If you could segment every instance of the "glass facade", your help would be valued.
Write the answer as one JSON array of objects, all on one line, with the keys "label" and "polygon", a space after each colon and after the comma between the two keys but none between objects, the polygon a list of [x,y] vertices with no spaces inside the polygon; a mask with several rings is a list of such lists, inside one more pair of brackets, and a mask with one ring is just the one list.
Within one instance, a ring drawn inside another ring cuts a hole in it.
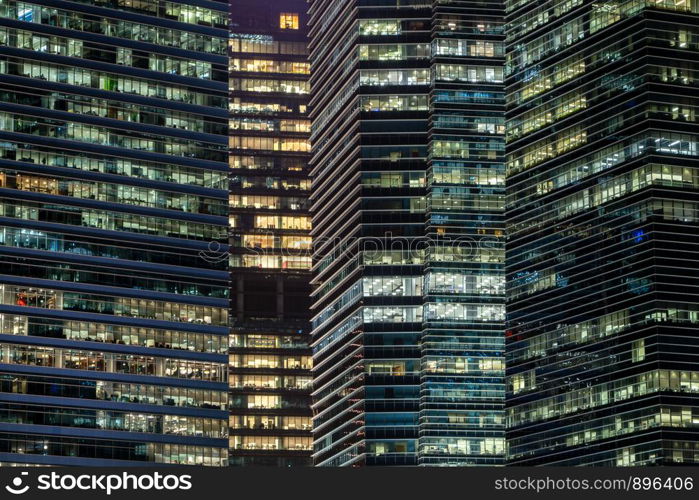
[{"label": "glass facade", "polygon": [[509,461],[518,465],[610,465],[699,464],[699,374],[696,369],[698,309],[695,288],[699,274],[696,239],[699,223],[697,197],[699,192],[696,53],[699,48],[699,5],[696,1],[662,0],[605,1],[575,0],[539,2],[513,0],[507,1],[507,184],[508,254],[507,407]]},{"label": "glass facade", "polygon": [[312,311],[314,375],[314,464],[321,466],[374,465],[492,465],[504,462],[504,177],[504,41],[503,6],[497,2],[440,1],[312,0],[310,4],[311,111],[313,153],[311,163],[314,249]]},{"label": "glass facade", "polygon": [[311,366],[309,310],[311,245],[309,202],[310,181],[308,172],[310,121],[307,110],[309,95],[309,66],[307,50],[307,6],[305,0],[283,0],[271,2],[237,0],[232,6],[230,49],[230,233],[232,285],[232,330],[229,353],[230,401],[230,465],[311,466]]},{"label": "glass facade", "polygon": [[0,460],[4,463],[71,465],[182,464],[222,466],[228,463],[227,373],[229,284],[226,258],[220,255],[227,247],[227,3],[222,1],[94,0],[25,2],[4,0],[0,1],[0,406]]}]

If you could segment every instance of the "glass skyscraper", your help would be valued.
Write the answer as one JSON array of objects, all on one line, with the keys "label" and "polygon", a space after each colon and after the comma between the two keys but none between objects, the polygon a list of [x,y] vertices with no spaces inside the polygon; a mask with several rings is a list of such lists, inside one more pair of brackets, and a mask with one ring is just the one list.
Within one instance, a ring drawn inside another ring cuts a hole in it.
[{"label": "glass skyscraper", "polygon": [[595,465],[612,466],[699,463],[699,373],[697,366],[699,307],[697,303],[699,202],[697,106],[699,31],[699,4],[696,0],[562,1],[538,2],[508,0],[507,116],[508,320],[507,340],[508,440],[510,463],[518,465]]},{"label": "glass skyscraper", "polygon": [[309,201],[310,181],[308,175],[310,121],[307,109],[309,95],[308,68],[306,0],[277,0],[270,2],[255,0],[236,0],[232,5],[230,45],[231,50],[230,211],[232,294],[232,330],[230,348],[230,425],[231,465],[265,465],[278,466],[311,465],[311,367],[309,307],[311,247]]},{"label": "glass skyscraper", "polygon": [[227,1],[111,0],[0,1],[0,367],[0,463],[80,465],[120,465],[146,463],[225,465],[228,459],[227,438],[228,265],[226,256],[228,219]]},{"label": "glass skyscraper", "polygon": [[313,271],[314,463],[320,466],[371,465],[479,465],[503,463],[504,449],[504,41],[503,6],[496,2],[405,0],[314,0],[310,1],[312,154]]}]

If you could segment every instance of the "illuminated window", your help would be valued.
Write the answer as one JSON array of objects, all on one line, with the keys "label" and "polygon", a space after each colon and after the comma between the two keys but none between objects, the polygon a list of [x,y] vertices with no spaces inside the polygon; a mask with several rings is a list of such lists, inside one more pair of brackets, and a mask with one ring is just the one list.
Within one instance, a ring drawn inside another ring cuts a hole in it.
[{"label": "illuminated window", "polygon": [[299,18],[298,14],[292,13],[280,13],[280,29],[292,29],[296,30],[299,29]]},{"label": "illuminated window", "polygon": [[272,235],[254,234],[252,235],[243,235],[243,246],[250,248],[274,248],[274,238]]},{"label": "illuminated window", "polygon": [[632,362],[639,362],[645,360],[645,339],[639,339],[641,340],[634,341],[632,345]]},{"label": "illuminated window", "polygon": [[281,244],[282,248],[287,248],[301,250],[306,250],[311,248],[311,238],[308,236],[282,236]]}]

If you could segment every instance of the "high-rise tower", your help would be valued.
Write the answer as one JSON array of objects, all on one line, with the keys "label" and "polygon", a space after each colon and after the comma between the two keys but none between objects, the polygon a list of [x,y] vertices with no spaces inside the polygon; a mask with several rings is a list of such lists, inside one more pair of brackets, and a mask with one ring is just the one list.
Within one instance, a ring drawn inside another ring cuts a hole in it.
[{"label": "high-rise tower", "polygon": [[314,366],[314,462],[322,466],[357,465],[461,465],[502,463],[504,450],[504,250],[503,246],[504,166],[503,7],[497,2],[406,0],[311,0],[311,29],[312,203],[314,246],[313,342]]},{"label": "high-rise tower", "polygon": [[539,2],[507,1],[508,237],[507,266],[508,285],[508,441],[510,462],[519,465],[642,465],[699,462],[699,373],[697,366],[699,308],[696,292],[699,264],[697,249],[699,174],[697,112],[699,5],[695,0],[652,0],[610,1],[574,0]]},{"label": "high-rise tower", "polygon": [[308,203],[310,184],[308,173],[310,121],[307,112],[309,93],[309,67],[307,49],[307,6],[305,0],[276,0],[272,2],[237,0],[232,4],[231,46],[231,158],[230,210],[232,293],[232,333],[230,346],[231,424],[231,465],[310,465],[311,433],[311,367],[309,305],[310,283],[310,217]]},{"label": "high-rise tower", "polygon": [[144,463],[223,465],[227,464],[227,347],[228,340],[227,203],[227,3],[222,1],[94,0],[20,2],[3,0],[0,4],[0,291],[0,462],[65,465],[118,465]]}]

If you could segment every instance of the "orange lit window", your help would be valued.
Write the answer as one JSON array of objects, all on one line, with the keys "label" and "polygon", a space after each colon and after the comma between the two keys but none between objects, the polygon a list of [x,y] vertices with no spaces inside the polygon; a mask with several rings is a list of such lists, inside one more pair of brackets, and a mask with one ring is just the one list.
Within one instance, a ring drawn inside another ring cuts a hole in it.
[{"label": "orange lit window", "polygon": [[292,13],[280,13],[280,29],[292,29],[296,30],[299,29],[299,18],[298,14]]}]

